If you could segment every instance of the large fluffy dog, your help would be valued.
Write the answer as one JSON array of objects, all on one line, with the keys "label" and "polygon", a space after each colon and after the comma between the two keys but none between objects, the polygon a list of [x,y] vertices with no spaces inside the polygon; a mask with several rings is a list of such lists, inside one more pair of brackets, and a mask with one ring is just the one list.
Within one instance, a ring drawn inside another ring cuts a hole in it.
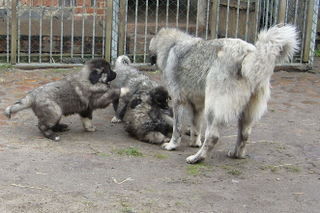
[{"label": "large fluffy dog", "polygon": [[5,114],[9,119],[12,114],[24,109],[31,108],[39,120],[38,127],[45,137],[56,141],[60,139],[58,135],[55,134],[55,132],[67,130],[67,125],[58,123],[63,115],[69,115],[77,113],[80,115],[85,130],[90,131],[95,131],[95,127],[91,123],[93,110],[99,108],[105,108],[115,99],[119,97],[120,93],[120,89],[114,90],[110,89],[109,82],[116,78],[116,73],[111,70],[109,63],[102,59],[94,59],[87,62],[80,72],[69,76],[61,80],[49,83],[39,87],[31,91],[23,98],[5,109]]},{"label": "large fluffy dog", "polygon": [[[267,104],[270,94],[270,78],[273,73],[276,62],[284,62],[291,58],[298,48],[297,33],[295,27],[288,25],[282,26],[278,25],[260,33],[255,46],[239,39],[217,39],[208,41],[194,37],[175,29],[162,29],[150,42],[150,52],[157,55],[157,65],[161,69],[170,94],[173,100],[173,111],[174,115],[173,134],[170,142],[163,145],[165,149],[172,150],[178,147],[181,139],[181,106],[190,107],[192,112],[193,128],[198,130],[201,114],[204,108],[205,121],[207,125],[205,133],[205,140],[200,150],[194,155],[187,158],[187,163],[195,163],[205,159],[219,139],[219,128],[237,118],[239,126],[238,137],[235,150],[229,153],[229,157],[241,158],[245,157],[245,147],[254,122],[260,119],[267,108]],[[196,143],[201,143],[199,135]]]},{"label": "large fluffy dog", "polygon": [[113,103],[116,114],[112,120],[113,122],[124,121],[126,131],[131,135],[142,141],[158,144],[164,142],[168,142],[168,134],[172,132],[172,112],[168,105],[169,96],[167,90],[132,66],[130,60],[127,56],[124,55],[117,58],[114,71],[117,73],[117,78],[111,83],[113,87],[119,87],[117,88],[125,87],[129,89],[129,91],[126,95],[116,99]]}]

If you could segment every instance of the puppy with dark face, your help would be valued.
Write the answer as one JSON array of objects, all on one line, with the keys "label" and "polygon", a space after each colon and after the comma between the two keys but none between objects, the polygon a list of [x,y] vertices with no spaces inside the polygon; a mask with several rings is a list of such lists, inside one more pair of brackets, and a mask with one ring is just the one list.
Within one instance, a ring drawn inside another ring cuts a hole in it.
[{"label": "puppy with dark face", "polygon": [[141,90],[135,93],[130,100],[127,106],[123,119],[125,123],[125,128],[128,133],[139,140],[150,143],[159,144],[166,142],[170,140],[169,136],[172,131],[172,113],[171,109],[168,104],[169,96],[167,91],[164,87],[160,86],[149,90]]},{"label": "puppy with dark face", "polygon": [[87,62],[81,70],[80,72],[69,76],[61,80],[49,83],[39,87],[31,91],[23,98],[5,109],[5,114],[9,119],[12,114],[30,107],[38,118],[38,127],[45,137],[57,141],[61,138],[54,132],[66,131],[68,126],[60,123],[61,117],[77,113],[81,116],[82,123],[86,131],[95,131],[95,127],[91,123],[93,110],[107,107],[115,99],[119,99],[120,95],[121,89],[110,89],[109,82],[116,78],[116,73],[111,70],[109,63],[102,59],[94,59]]}]

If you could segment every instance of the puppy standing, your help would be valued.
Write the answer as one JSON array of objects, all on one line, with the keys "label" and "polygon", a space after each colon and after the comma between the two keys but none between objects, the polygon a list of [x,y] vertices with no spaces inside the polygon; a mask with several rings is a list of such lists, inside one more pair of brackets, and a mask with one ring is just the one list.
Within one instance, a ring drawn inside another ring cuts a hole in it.
[{"label": "puppy standing", "polygon": [[187,163],[196,163],[205,159],[219,139],[219,128],[237,118],[239,124],[238,139],[234,151],[229,153],[229,157],[241,158],[245,157],[245,147],[254,122],[259,120],[266,110],[270,92],[270,81],[276,62],[284,62],[291,58],[298,48],[297,33],[295,27],[287,25],[285,26],[275,26],[265,31],[260,32],[255,46],[239,39],[218,39],[206,41],[200,38],[196,38],[175,29],[162,29],[150,42],[150,52],[157,55],[157,64],[162,71],[173,101],[173,111],[174,115],[173,132],[171,140],[162,147],[168,150],[172,150],[178,147],[181,139],[181,107],[186,106],[192,109],[193,113],[192,117],[194,128],[198,129],[200,115],[203,109],[207,126],[205,134],[205,140],[200,150],[194,155],[187,158]]},{"label": "puppy standing", "polygon": [[33,112],[38,118],[38,127],[45,137],[57,141],[61,138],[54,132],[67,130],[67,125],[59,123],[63,114],[65,116],[77,113],[81,116],[82,123],[86,131],[95,131],[95,127],[91,123],[93,110],[99,108],[105,108],[116,98],[120,97],[120,89],[111,90],[109,86],[109,82],[116,78],[116,73],[111,70],[109,63],[102,59],[94,59],[87,62],[80,72],[69,76],[61,80],[49,83],[39,87],[31,91],[23,98],[18,101],[13,105],[6,108],[5,110],[5,114],[9,119],[13,113],[29,108],[32,108]]}]

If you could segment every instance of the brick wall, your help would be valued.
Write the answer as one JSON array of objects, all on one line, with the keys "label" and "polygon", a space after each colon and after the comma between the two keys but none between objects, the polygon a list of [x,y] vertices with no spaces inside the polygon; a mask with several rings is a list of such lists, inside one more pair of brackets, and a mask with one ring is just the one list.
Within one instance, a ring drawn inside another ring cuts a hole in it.
[{"label": "brick wall", "polygon": [[51,7],[56,7],[60,6],[69,7],[74,7],[75,9],[75,13],[80,13],[93,14],[95,10],[96,14],[103,14],[105,9],[105,0],[95,0],[96,6],[95,8],[94,5],[94,0],[20,0],[20,4],[22,4],[27,6],[40,7],[38,6]]}]

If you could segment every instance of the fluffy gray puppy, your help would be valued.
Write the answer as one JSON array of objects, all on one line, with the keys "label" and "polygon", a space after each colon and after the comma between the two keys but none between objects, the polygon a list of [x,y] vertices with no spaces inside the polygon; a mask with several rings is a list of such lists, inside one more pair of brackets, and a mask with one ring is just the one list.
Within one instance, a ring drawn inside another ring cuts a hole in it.
[{"label": "fluffy gray puppy", "polygon": [[172,109],[168,106],[169,96],[167,90],[132,66],[130,60],[127,56],[124,55],[117,58],[114,71],[117,73],[117,78],[111,83],[113,87],[119,87],[117,88],[125,87],[129,89],[128,93],[113,102],[116,116],[112,120],[112,122],[117,122],[124,121],[126,131],[132,136],[142,141],[152,143],[159,144],[164,142],[168,142],[168,136],[172,131]]},{"label": "fluffy gray puppy", "polygon": [[[234,151],[229,152],[229,157],[240,158],[245,158],[245,147],[254,122],[258,121],[267,109],[267,105],[270,95],[270,80],[276,63],[288,61],[298,49],[298,43],[296,28],[290,25],[278,25],[259,33],[257,42],[253,45],[239,39],[225,39],[205,40],[197,38],[175,29],[163,29],[151,40],[149,49],[151,53],[157,55],[157,65],[163,72],[163,76],[172,99],[174,119],[173,126],[173,133],[170,142],[163,145],[163,149],[172,150],[178,147],[181,140],[181,108],[186,107],[190,108],[193,125],[193,129],[198,130],[203,110],[206,123],[205,139],[199,151],[194,155],[187,158],[187,163],[196,163],[205,159],[218,141],[220,127],[234,120],[238,120],[238,138]],[[201,144],[200,133],[195,144]]]},{"label": "fluffy gray puppy", "polygon": [[140,90],[133,94],[126,107],[125,113],[123,119],[125,123],[125,130],[132,136],[142,141],[155,144],[161,144],[170,140],[169,136],[171,135],[172,131],[172,114],[171,110],[168,105],[169,96],[167,91],[164,87],[160,87],[156,87],[150,90]]},{"label": "fluffy gray puppy", "polygon": [[137,69],[131,65],[131,61],[126,55],[122,55],[117,58],[115,64],[114,70],[117,74],[117,78],[111,82],[111,86],[117,88],[125,87],[129,89],[129,92],[124,96],[118,99],[114,99],[113,106],[115,111],[115,115],[112,119],[112,123],[121,122],[125,113],[126,107],[131,98],[137,91],[146,90],[150,90],[159,86],[159,84],[151,79],[147,76],[142,73]]},{"label": "fluffy gray puppy", "polygon": [[38,127],[45,137],[57,141],[61,138],[54,132],[64,131],[67,130],[68,126],[64,124],[59,123],[62,116],[65,115],[65,116],[77,113],[81,116],[82,123],[86,131],[95,131],[95,127],[91,124],[93,110],[107,107],[112,101],[120,96],[120,89],[110,89],[109,82],[116,78],[116,73],[111,70],[109,63],[102,59],[94,59],[87,62],[81,70],[80,72],[71,75],[63,79],[43,85],[31,91],[23,98],[18,101],[12,106],[8,106],[5,110],[5,114],[9,119],[12,114],[30,107],[38,118]]}]

